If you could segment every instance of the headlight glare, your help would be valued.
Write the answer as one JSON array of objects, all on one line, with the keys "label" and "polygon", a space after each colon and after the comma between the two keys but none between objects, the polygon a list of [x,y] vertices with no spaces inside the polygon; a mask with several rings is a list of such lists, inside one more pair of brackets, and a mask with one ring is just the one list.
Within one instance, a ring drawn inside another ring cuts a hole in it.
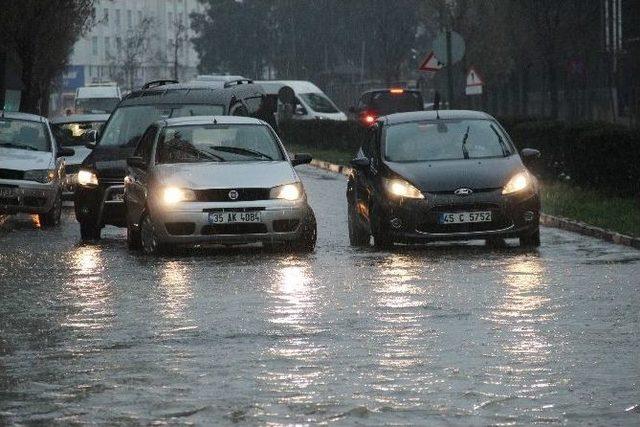
[{"label": "headlight glare", "polygon": [[94,172],[87,170],[80,170],[77,175],[77,181],[79,185],[87,187],[93,187],[98,186],[98,180],[97,176]]},{"label": "headlight glare", "polygon": [[288,184],[272,188],[270,194],[270,198],[275,199],[282,199],[290,201],[294,201],[300,199],[303,194],[303,189],[301,183],[294,183],[292,184]]},{"label": "headlight glare", "polygon": [[513,176],[507,183],[503,188],[502,194],[506,195],[522,191],[530,187],[532,183],[530,176],[525,172],[520,172]]},{"label": "headlight glare", "polygon": [[196,195],[192,190],[175,187],[167,187],[162,190],[162,200],[165,205],[174,205],[178,203],[192,201],[196,201]]},{"label": "headlight glare", "polygon": [[54,180],[56,175],[56,170],[43,169],[45,170],[29,170],[24,173],[24,180],[33,181],[41,183],[48,183]]},{"label": "headlight glare", "polygon": [[424,199],[424,196],[419,189],[414,186],[408,182],[402,179],[385,179],[383,182],[387,192],[394,196],[416,199]]}]

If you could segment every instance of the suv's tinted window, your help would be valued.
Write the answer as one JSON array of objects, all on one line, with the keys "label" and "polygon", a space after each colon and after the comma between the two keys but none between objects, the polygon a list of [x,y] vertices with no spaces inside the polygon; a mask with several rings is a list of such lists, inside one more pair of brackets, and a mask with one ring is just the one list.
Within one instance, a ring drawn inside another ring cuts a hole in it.
[{"label": "suv's tinted window", "polygon": [[380,115],[386,115],[394,113],[416,111],[420,111],[424,109],[422,97],[418,92],[406,91],[399,93],[392,93],[388,90],[383,92],[377,92],[372,95],[369,107]]}]

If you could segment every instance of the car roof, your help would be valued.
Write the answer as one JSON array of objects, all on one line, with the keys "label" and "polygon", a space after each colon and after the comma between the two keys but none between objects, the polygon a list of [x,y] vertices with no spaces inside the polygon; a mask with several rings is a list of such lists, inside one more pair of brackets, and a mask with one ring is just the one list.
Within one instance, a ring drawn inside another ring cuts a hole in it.
[{"label": "car roof", "polygon": [[256,81],[255,83],[266,86],[270,86],[275,89],[275,88],[279,89],[284,86],[288,86],[292,88],[296,93],[314,93],[323,92],[316,85],[309,81],[299,80],[265,80],[263,81]]},{"label": "car roof", "polygon": [[161,120],[157,123],[161,123],[167,126],[201,125],[208,124],[213,124],[214,122],[217,124],[240,124],[244,125],[248,124],[259,125],[265,125],[266,123],[258,119],[242,116],[230,116],[218,115],[216,116],[200,116],[180,117]]},{"label": "car roof", "polygon": [[27,113],[17,112],[6,111],[0,110],[0,118],[7,117],[5,118],[13,119],[29,121],[40,122],[47,123],[47,119],[44,117],[32,114]]},{"label": "car roof", "polygon": [[417,89],[410,88],[396,87],[389,87],[391,88],[387,88],[371,89],[367,90],[362,93],[361,96],[370,94],[374,93],[385,92],[389,92],[393,89],[401,89],[405,92],[416,93],[422,93]]},{"label": "car roof", "polygon": [[259,85],[251,84],[240,84],[225,88],[213,87],[205,81],[197,81],[198,82],[168,84],[144,89],[138,89],[131,92],[122,100],[118,106],[148,105],[163,104],[183,104],[187,103],[212,105],[217,104],[228,106],[233,98],[248,98],[254,96],[263,96],[263,90]]},{"label": "car roof", "polygon": [[64,124],[68,123],[89,122],[106,122],[110,115],[108,114],[74,114],[66,116],[60,116],[50,119],[51,124]]},{"label": "car roof", "polygon": [[392,125],[396,124],[428,120],[437,120],[482,119],[486,119],[495,120],[492,116],[484,112],[468,110],[443,110],[433,111],[421,111],[398,113],[391,114],[386,116],[380,117],[379,122],[381,122],[385,125]]}]

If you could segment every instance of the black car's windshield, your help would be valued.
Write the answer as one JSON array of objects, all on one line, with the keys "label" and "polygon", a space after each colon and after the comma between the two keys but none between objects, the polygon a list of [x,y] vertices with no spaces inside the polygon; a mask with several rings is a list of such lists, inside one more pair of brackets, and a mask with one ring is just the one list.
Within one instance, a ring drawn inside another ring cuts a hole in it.
[{"label": "black car's windshield", "polygon": [[166,118],[191,116],[216,115],[224,114],[224,107],[219,105],[206,105],[199,104],[195,105],[153,105],[127,106],[118,108],[113,114],[104,131],[99,143],[102,146],[122,146],[135,147],[140,137],[147,127],[159,119]]},{"label": "black car's windshield", "polygon": [[46,152],[51,151],[51,146],[49,136],[45,124],[40,122],[6,118],[0,118],[0,147],[20,149],[32,151],[41,151]]},{"label": "black car's windshield", "polygon": [[422,122],[415,122],[393,125],[386,128],[385,147],[385,157],[388,161],[403,162],[486,158],[507,156],[512,154],[512,149],[505,134],[497,124],[491,120],[477,119],[479,120],[446,120]]},{"label": "black car's windshield", "polygon": [[120,100],[119,98],[80,98],[76,100],[76,113],[95,113],[99,112],[110,113],[115,109]]},{"label": "black car's windshield", "polygon": [[84,133],[90,130],[94,130],[99,131],[104,124],[104,121],[90,121],[86,122],[78,122],[68,123],[50,124],[55,137],[61,146],[83,146],[85,143]]},{"label": "black car's windshield", "polygon": [[385,91],[383,92],[377,92],[372,95],[369,108],[380,115],[386,115],[394,113],[417,111],[420,111],[424,109],[422,96],[418,92],[406,91],[399,92],[389,91]]},{"label": "black car's windshield", "polygon": [[310,108],[315,111],[321,113],[338,113],[339,111],[335,105],[325,96],[321,93],[306,93],[299,95]]},{"label": "black car's windshield", "polygon": [[156,161],[161,164],[178,163],[253,161],[285,160],[276,140],[271,131],[264,125],[212,125],[195,125],[168,127],[164,128],[159,138],[156,153]]}]

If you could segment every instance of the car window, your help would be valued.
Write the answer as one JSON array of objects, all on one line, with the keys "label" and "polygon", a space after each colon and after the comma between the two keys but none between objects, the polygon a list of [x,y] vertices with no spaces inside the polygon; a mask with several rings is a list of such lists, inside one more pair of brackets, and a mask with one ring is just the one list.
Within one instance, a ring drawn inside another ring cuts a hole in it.
[{"label": "car window", "polygon": [[140,157],[144,159],[145,163],[149,164],[152,154],[153,146],[157,132],[157,127],[152,125],[145,133],[140,140],[135,152],[134,155]]},{"label": "car window", "polygon": [[194,125],[166,127],[162,130],[158,141],[156,153],[156,160],[158,164],[179,163],[214,162],[255,161],[284,160],[284,156],[273,134],[266,125],[222,125],[212,124],[210,125]]},{"label": "car window", "polygon": [[369,107],[375,111],[380,115],[386,115],[394,113],[417,111],[423,110],[423,101],[421,96],[418,92],[405,91],[398,93],[393,93],[390,91],[386,91],[382,92],[377,92],[372,95],[371,101]]},{"label": "car window", "polygon": [[86,131],[93,130],[99,131],[105,123],[102,121],[96,122],[79,122],[69,123],[51,124],[51,128],[58,142],[62,146],[83,146],[85,143],[84,135]]},{"label": "car window", "polygon": [[111,113],[116,107],[120,100],[119,98],[77,98],[76,101],[76,113]]},{"label": "car window", "polygon": [[339,111],[333,102],[327,98],[324,94],[320,93],[305,93],[303,94],[299,94],[299,97],[303,99],[306,104],[313,110],[320,113],[338,113]]},{"label": "car window", "polygon": [[160,105],[127,106],[116,109],[108,123],[100,140],[98,145],[115,146],[127,146],[131,147],[136,145],[140,137],[147,127],[156,121],[163,118],[209,115],[219,115],[224,114],[224,107],[220,105],[198,105],[178,105],[174,106]]},{"label": "car window", "polygon": [[12,119],[4,117],[0,119],[0,147],[20,149],[34,151],[51,151],[51,144],[49,134],[45,123],[16,119]]},{"label": "car window", "polygon": [[386,127],[385,148],[385,156],[388,161],[404,162],[421,161],[450,160],[470,158],[471,159],[509,156],[513,151],[508,139],[497,123],[491,120],[448,120],[404,123]]}]

